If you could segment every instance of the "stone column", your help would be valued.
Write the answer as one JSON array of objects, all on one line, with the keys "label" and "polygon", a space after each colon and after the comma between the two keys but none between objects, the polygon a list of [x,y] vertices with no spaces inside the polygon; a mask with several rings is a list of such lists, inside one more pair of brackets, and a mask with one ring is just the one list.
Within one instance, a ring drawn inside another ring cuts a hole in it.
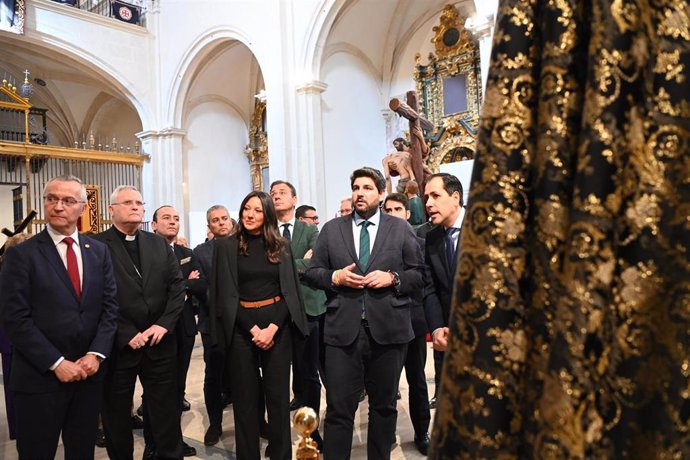
[{"label": "stone column", "polygon": [[327,208],[326,195],[327,184],[324,183],[325,171],[323,133],[322,106],[321,95],[328,85],[320,81],[313,80],[296,88],[297,122],[293,125],[297,131],[297,142],[298,148],[295,156],[292,160],[294,166],[293,171],[297,171],[297,179],[294,184],[298,191],[299,204],[309,204],[315,207],[318,213],[325,213]]},{"label": "stone column", "polygon": [[145,221],[151,221],[154,210],[163,205],[172,205],[180,215],[180,223],[181,233],[187,236],[186,219],[187,204],[188,198],[187,184],[182,151],[182,143],[187,131],[177,128],[169,127],[158,131],[151,130],[137,133],[137,137],[142,141],[142,152],[148,154],[151,158],[149,164],[144,164],[142,182],[142,193],[146,206]]}]

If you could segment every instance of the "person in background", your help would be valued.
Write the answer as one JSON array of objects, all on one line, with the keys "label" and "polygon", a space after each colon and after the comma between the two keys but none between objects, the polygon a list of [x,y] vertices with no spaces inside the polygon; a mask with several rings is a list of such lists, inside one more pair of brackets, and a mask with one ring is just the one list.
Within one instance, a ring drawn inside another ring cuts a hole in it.
[{"label": "person in background", "polygon": [[[9,340],[5,335],[0,326],[0,354],[2,358],[3,387],[4,391],[6,414],[9,435],[9,439],[13,440],[16,439],[16,422],[14,414],[14,393],[10,385],[10,378],[12,354],[12,346]],[[23,242],[32,237],[33,235],[25,233],[19,233],[7,239],[4,246],[6,250]],[[2,257],[0,257],[0,268],[2,261]]]},{"label": "person in background", "polygon": [[418,193],[419,191],[417,181],[411,181],[406,184],[404,193],[408,197],[410,216],[407,220],[412,226],[416,227],[423,224],[426,220],[426,215],[424,209],[424,205]]}]

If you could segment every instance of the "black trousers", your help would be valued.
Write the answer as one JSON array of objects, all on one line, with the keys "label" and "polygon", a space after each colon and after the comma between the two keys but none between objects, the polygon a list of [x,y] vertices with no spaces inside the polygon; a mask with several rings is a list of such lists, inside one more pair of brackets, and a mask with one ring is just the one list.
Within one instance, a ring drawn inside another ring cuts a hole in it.
[{"label": "black trousers", "polygon": [[434,394],[434,398],[436,398],[438,391],[440,387],[440,383],[442,374],[443,361],[444,357],[444,352],[441,352],[434,349],[433,353],[434,365],[434,370],[435,374],[434,379],[435,385]]},{"label": "black trousers", "polygon": [[[147,405],[145,416],[150,424],[152,440],[155,444],[157,457],[161,459],[182,459],[182,438],[180,424],[180,415],[179,394],[177,384],[177,360],[175,350],[174,337],[167,336],[163,339],[174,343],[160,343],[155,346],[171,346],[173,352],[153,358],[146,352],[135,352],[124,349],[113,353],[110,371],[106,378],[102,416],[109,458],[113,460],[131,460],[133,456],[133,440],[131,426],[131,406],[137,375],[141,381]],[[131,355],[124,357],[124,353],[138,353],[138,360],[133,360]]]},{"label": "black trousers", "polygon": [[307,316],[308,320],[308,337],[295,340],[293,350],[293,391],[296,400],[302,404],[315,410],[318,414],[320,410],[321,390],[321,386],[320,375],[321,371],[320,356],[320,345],[319,341],[320,333],[320,316]]},{"label": "black trousers", "polygon": [[411,421],[415,432],[415,436],[421,436],[427,433],[429,428],[431,418],[430,414],[428,390],[426,381],[425,368],[427,356],[427,344],[425,334],[415,337],[408,345],[404,367],[409,389],[409,409]]},{"label": "black trousers", "polygon": [[32,393],[14,392],[17,428],[17,449],[20,460],[54,459],[61,433],[66,460],[88,460],[94,458],[97,425],[102,393],[102,382],[83,382],[64,384],[65,390],[51,393]]},{"label": "black trousers", "polygon": [[203,333],[201,334],[204,350],[204,357],[205,367],[203,391],[206,408],[209,419],[209,425],[221,427],[223,414],[222,394],[224,387],[223,379],[226,360],[226,353],[224,348],[214,344],[210,335]]},{"label": "black trousers", "polygon": [[177,324],[176,329],[177,351],[178,349],[177,360],[177,370],[178,374],[177,377],[179,398],[181,405],[184,398],[186,386],[186,382],[188,371],[195,342],[195,335],[188,335],[184,330],[183,325],[180,318]]},{"label": "black trousers", "polygon": [[331,460],[350,459],[355,414],[358,406],[361,389],[366,388],[369,400],[369,420],[367,438],[367,456],[368,460],[389,459],[397,421],[397,403],[396,394],[408,344],[383,345],[376,342],[372,337],[368,327],[362,324],[357,338],[350,346],[340,347],[326,344],[327,404],[324,443],[324,458]]},{"label": "black trousers", "polygon": [[280,328],[274,337],[275,346],[265,351],[260,349],[251,341],[251,334],[236,327],[228,353],[228,365],[232,369],[231,390],[234,396],[235,448],[238,460],[257,460],[261,459],[259,430],[260,422],[263,417],[263,407],[258,407],[259,391],[263,389],[268,415],[268,433],[272,460],[291,460],[291,442],[289,400],[290,396],[290,365],[292,350],[290,326]]}]

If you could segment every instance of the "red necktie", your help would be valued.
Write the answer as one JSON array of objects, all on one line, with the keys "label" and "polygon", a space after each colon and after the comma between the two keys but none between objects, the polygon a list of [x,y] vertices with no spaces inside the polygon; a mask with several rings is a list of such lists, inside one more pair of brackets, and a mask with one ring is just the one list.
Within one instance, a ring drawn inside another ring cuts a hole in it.
[{"label": "red necktie", "polygon": [[66,256],[67,260],[67,269],[69,277],[72,283],[76,293],[78,299],[82,298],[81,297],[81,289],[79,272],[77,260],[76,255],[74,251],[72,246],[74,242],[73,238],[69,237],[66,237],[62,240],[67,246]]}]

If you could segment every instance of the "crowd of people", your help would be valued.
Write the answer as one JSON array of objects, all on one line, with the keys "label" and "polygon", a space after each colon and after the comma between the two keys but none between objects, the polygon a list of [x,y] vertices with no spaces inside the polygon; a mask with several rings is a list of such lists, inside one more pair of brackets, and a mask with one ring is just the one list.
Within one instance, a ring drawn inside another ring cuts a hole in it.
[{"label": "crowd of people", "polygon": [[159,206],[152,215],[152,232],[141,230],[145,204],[137,188],[122,184],[111,193],[108,210],[113,225],[108,231],[89,236],[78,232],[78,222],[86,204],[85,186],[74,175],[50,179],[43,192],[46,229],[5,252],[0,279],[0,321],[6,343],[1,350],[11,355],[11,365],[3,368],[9,425],[20,459],[53,459],[61,436],[66,459],[92,459],[101,421],[105,445],[110,459],[133,458],[132,414],[136,381],[141,383],[146,458],[176,459],[197,454],[195,449],[182,441],[181,414],[190,407],[185,398],[185,384],[197,331],[201,334],[205,367],[203,390],[208,420],[204,444],[217,445],[222,435],[223,406],[233,402],[235,451],[239,459],[260,459],[260,437],[268,438],[267,458],[291,459],[290,411],[305,405],[319,412],[323,387],[327,404],[324,424],[311,435],[327,460],[350,458],[355,416],[363,394],[369,397],[367,456],[371,459],[389,459],[397,422],[398,387],[403,367],[409,386],[409,405],[415,445],[425,455],[429,446],[430,402],[426,381],[427,334],[431,335],[437,377],[447,344],[450,300],[463,216],[461,182],[454,176],[443,173],[430,175],[422,192],[428,221],[419,219],[421,199],[412,180],[401,193],[386,194],[386,178],[378,169],[362,167],[350,175],[352,195],[341,202],[339,215],[318,228],[319,220],[315,207],[299,203],[296,188],[282,179],[271,184],[269,193],[254,191],[243,198],[236,223],[224,205],[213,205],[207,212],[208,240],[192,250],[180,244],[180,214],[170,205]]}]

